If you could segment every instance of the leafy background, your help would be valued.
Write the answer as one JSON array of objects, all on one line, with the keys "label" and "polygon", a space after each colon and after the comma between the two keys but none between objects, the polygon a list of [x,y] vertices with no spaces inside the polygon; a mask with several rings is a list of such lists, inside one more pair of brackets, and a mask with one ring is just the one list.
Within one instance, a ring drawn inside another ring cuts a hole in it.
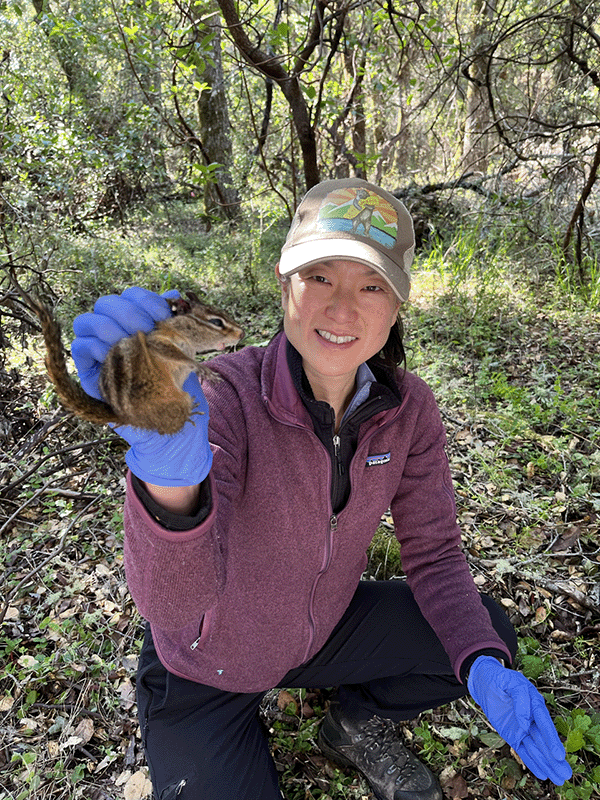
[{"label": "leafy background", "polygon": [[[485,267],[475,279],[464,275],[464,257],[454,266],[448,253],[471,237],[473,258],[482,258],[478,236],[462,228],[449,247],[422,250],[416,262],[413,299],[404,312],[410,366],[432,384],[445,420],[464,545],[478,586],[504,605],[520,633],[520,667],[543,691],[565,741],[576,776],[560,790],[539,783],[514,757],[470,701],[462,701],[406,723],[402,729],[416,750],[440,773],[447,797],[582,798],[597,796],[600,779],[598,532],[600,481],[598,391],[599,313],[575,295],[566,296],[553,281],[538,282],[513,250],[485,258]],[[8,334],[2,398],[8,429],[2,445],[2,612],[0,704],[0,772],[4,798],[143,798],[149,790],[135,713],[134,676],[143,627],[126,589],[122,565],[120,509],[124,490],[123,446],[115,435],[75,419],[61,410],[45,380],[39,339],[22,309],[5,323]],[[271,337],[280,315],[272,267],[285,227],[274,222],[258,243],[246,228],[195,231],[186,205],[164,230],[137,221],[116,241],[110,227],[88,243],[99,267],[86,273],[78,269],[63,272],[57,311],[65,319],[87,306],[87,298],[134,281],[160,290],[175,285],[194,288],[233,312],[248,330],[248,341],[259,344]],[[351,772],[339,770],[320,755],[315,743],[318,724],[329,700],[327,691],[289,692],[283,687],[267,695],[263,709],[286,798],[370,798],[367,786]],[[392,579],[402,576],[400,553],[389,518],[384,517],[372,544],[367,578]],[[125,277],[115,285],[112,264],[118,259]],[[79,291],[68,291],[67,278],[79,283]]]},{"label": "leafy background", "polygon": [[[247,332],[245,344],[266,344],[279,324],[280,310],[273,270],[294,208],[305,189],[319,179],[359,174],[384,185],[407,204],[415,222],[418,246],[411,301],[404,310],[409,367],[431,383],[443,413],[465,547],[477,585],[503,604],[520,634],[520,667],[542,690],[568,750],[575,777],[561,789],[536,781],[492,730],[475,705],[465,700],[406,722],[400,729],[415,750],[439,773],[447,799],[584,800],[600,796],[599,536],[600,490],[600,278],[595,183],[600,160],[598,105],[600,58],[597,2],[408,4],[334,1],[297,4],[102,0],[5,0],[0,5],[0,405],[0,800],[141,800],[151,793],[136,720],[134,680],[143,625],[127,592],[122,565],[123,444],[112,432],[79,422],[60,408],[45,377],[40,333],[11,286],[9,268],[53,306],[69,345],[71,321],[99,296],[137,283],[159,291],[190,288],[235,316]],[[369,789],[354,772],[338,769],[319,754],[315,736],[330,693],[273,688],[262,707],[286,800],[370,799]],[[374,536],[366,579],[401,579],[401,554],[386,516]]]}]

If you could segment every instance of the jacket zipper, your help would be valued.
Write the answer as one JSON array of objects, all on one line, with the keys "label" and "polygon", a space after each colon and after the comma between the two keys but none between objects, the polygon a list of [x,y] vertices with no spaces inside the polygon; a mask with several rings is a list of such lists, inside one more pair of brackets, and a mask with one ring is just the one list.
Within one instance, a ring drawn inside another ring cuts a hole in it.
[{"label": "jacket zipper", "polygon": [[335,464],[336,470],[338,475],[343,475],[344,471],[344,467],[341,458],[341,442],[340,437],[337,433],[333,436],[333,440],[335,459]]},{"label": "jacket zipper", "polygon": [[330,565],[333,546],[333,534],[337,531],[338,523],[338,518],[336,514],[332,512],[329,518],[329,527],[325,542],[325,550],[322,565],[313,583],[310,593],[308,607],[308,617],[310,633],[305,652],[304,661],[308,660],[314,639],[316,628],[313,610],[314,597],[322,575],[326,573]]},{"label": "jacket zipper", "polygon": [[333,441],[332,475],[331,498],[332,507],[335,507],[334,502],[338,502],[339,487],[344,475],[345,469],[341,454],[341,439],[338,434],[334,434]]},{"label": "jacket zipper", "polygon": [[[331,501],[334,508],[340,502],[339,493],[339,486],[343,481],[346,470],[346,466],[342,457],[342,441],[339,432],[333,434],[332,438],[333,448],[333,454],[330,453],[332,464],[331,470],[332,474]],[[358,407],[348,419],[343,421],[340,430],[341,432],[350,420],[358,420],[359,424],[368,419],[373,415],[371,409],[378,405],[378,398],[367,399],[362,405]],[[379,428],[369,433],[368,437],[362,438],[371,438]],[[357,449],[361,443],[357,442]],[[349,499],[352,487],[350,487]]]},{"label": "jacket zipper", "polygon": [[[344,465],[341,458],[341,440],[338,434],[334,434],[333,439],[335,463],[329,473],[330,477],[328,484],[328,503],[331,510],[329,517],[329,524],[325,544],[325,552],[322,566],[313,583],[310,593],[308,607],[309,637],[305,652],[304,661],[308,660],[314,639],[316,628],[313,611],[314,596],[322,575],[328,570],[331,559],[333,534],[337,532],[338,526],[338,516],[333,510],[332,504],[334,483],[338,481],[338,476],[344,474]],[[325,451],[330,459],[327,449],[317,435],[305,425],[280,419],[278,415],[274,414],[269,402],[269,408],[274,418],[283,423],[296,428],[304,430],[312,436]],[[375,432],[364,438],[370,439]]]}]

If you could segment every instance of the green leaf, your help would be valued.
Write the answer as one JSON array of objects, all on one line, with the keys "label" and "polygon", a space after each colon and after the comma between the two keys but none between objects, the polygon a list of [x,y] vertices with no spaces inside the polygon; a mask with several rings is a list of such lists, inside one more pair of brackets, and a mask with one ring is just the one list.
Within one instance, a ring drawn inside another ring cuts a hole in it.
[{"label": "green leaf", "polygon": [[584,714],[585,715],[580,715],[574,716],[575,728],[582,731],[587,731],[591,726],[591,720],[588,716]]},{"label": "green leaf", "polygon": [[589,743],[593,746],[593,750],[600,755],[600,733],[591,733],[589,730],[586,737]]},{"label": "green leaf", "polygon": [[554,720],[555,726],[559,734],[562,734],[563,736],[567,736],[569,732],[569,726],[566,720],[562,717],[558,717]]},{"label": "green leaf", "polygon": [[583,732],[579,729],[574,729],[569,732],[565,746],[566,752],[576,752],[582,748],[584,744],[584,737]]},{"label": "green leaf", "polygon": [[545,670],[545,665],[544,661],[541,657],[532,655],[526,655],[522,657],[522,673],[528,678],[536,681]]},{"label": "green leaf", "polygon": [[488,747],[495,750],[500,749],[505,743],[504,739],[498,734],[492,731],[487,731],[479,734],[478,739],[484,744]]},{"label": "green leaf", "polygon": [[468,737],[469,732],[464,728],[454,726],[448,727],[440,727],[439,732],[443,738],[449,739],[453,741],[458,741],[464,737],[464,738]]},{"label": "green leaf", "polygon": [[74,784],[78,782],[83,778],[85,774],[86,768],[85,764],[79,764],[71,771],[70,776],[71,780]]},{"label": "green leaf", "polygon": [[28,706],[36,702],[38,694],[36,690],[30,690],[27,694],[26,699],[26,703]]}]

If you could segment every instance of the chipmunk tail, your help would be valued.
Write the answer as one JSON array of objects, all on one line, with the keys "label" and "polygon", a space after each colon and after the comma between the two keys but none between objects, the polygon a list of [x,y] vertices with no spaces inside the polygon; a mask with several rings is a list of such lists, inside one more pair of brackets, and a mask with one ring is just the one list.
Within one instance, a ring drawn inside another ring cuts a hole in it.
[{"label": "chipmunk tail", "polygon": [[37,312],[41,322],[46,348],[46,368],[50,379],[54,386],[60,401],[68,409],[84,420],[98,424],[117,423],[119,420],[110,405],[103,401],[88,395],[81,386],[69,373],[61,337],[61,328],[50,312],[44,306],[38,306]]},{"label": "chipmunk tail", "polygon": [[11,281],[26,308],[38,317],[44,338],[46,349],[46,368],[60,400],[65,407],[87,421],[99,424],[119,422],[111,406],[101,400],[89,396],[83,389],[80,384],[71,377],[68,371],[59,323],[55,320],[51,311],[42,301],[33,297],[21,287],[16,277],[14,270],[11,270]]}]

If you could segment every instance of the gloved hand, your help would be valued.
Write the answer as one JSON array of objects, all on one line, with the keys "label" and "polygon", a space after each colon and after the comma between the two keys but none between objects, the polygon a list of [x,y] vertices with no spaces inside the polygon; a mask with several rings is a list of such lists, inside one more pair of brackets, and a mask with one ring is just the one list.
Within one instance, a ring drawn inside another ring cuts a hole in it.
[{"label": "gloved hand", "polygon": [[73,326],[76,337],[72,344],[71,352],[77,368],[82,387],[86,393],[98,399],[103,399],[98,386],[98,382],[103,362],[111,347],[122,338],[133,335],[139,330],[148,334],[159,321],[167,319],[172,315],[167,299],[177,299],[180,293],[176,290],[165,292],[162,296],[140,287],[129,287],[120,295],[111,295],[100,297],[94,305],[94,311],[79,315],[74,321]]},{"label": "gloved hand", "polygon": [[539,780],[549,779],[557,785],[561,785],[572,776],[572,770],[566,759],[566,753],[541,695],[529,680],[521,673],[504,667],[498,660],[490,656],[480,656],[473,662],[467,682],[470,694],[481,707],[495,729],[515,751]]},{"label": "gloved hand", "polygon": [[[190,486],[200,483],[209,472],[212,464],[212,454],[208,441],[209,409],[196,374],[191,372],[182,388],[191,395],[196,405],[196,413],[176,435],[164,435],[130,426],[116,426],[115,431],[132,446],[125,458],[132,472],[142,480],[161,486]],[[72,344],[71,351],[84,390],[92,396],[102,399],[98,384],[102,363],[111,347],[122,338],[138,331],[150,332],[158,321],[169,318],[172,314],[165,298],[174,299],[180,295],[175,289],[162,296],[139,287],[130,287],[121,294],[101,297],[95,304],[94,311],[77,316],[73,324],[76,337]]]}]

